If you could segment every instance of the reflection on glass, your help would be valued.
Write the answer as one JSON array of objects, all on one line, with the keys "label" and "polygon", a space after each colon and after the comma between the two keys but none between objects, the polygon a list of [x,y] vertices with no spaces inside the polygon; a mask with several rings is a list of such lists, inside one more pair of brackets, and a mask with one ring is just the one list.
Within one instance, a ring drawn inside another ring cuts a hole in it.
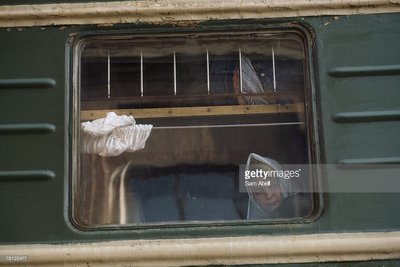
[{"label": "reflection on glass", "polygon": [[[310,216],[313,204],[311,194],[287,196],[279,186],[270,192],[253,194],[239,191],[239,164],[245,164],[252,153],[280,164],[308,164],[310,158],[304,114],[304,94],[306,85],[305,66],[305,50],[301,38],[294,34],[268,36],[252,34],[239,36],[163,37],[148,39],[136,38],[112,41],[103,39],[87,40],[81,52],[79,71],[80,78],[81,122],[100,118],[111,110],[124,114],[133,114],[137,124],[152,124],[153,128],[144,149],[133,152],[125,152],[115,157],[104,157],[94,154],[80,153],[79,177],[75,180],[74,214],[76,221],[84,226],[120,225],[131,224],[274,219],[296,219]],[[110,67],[110,99],[107,95],[107,71]],[[302,182],[299,192],[309,187],[312,183],[308,180]],[[110,65],[106,66],[109,53]]]}]

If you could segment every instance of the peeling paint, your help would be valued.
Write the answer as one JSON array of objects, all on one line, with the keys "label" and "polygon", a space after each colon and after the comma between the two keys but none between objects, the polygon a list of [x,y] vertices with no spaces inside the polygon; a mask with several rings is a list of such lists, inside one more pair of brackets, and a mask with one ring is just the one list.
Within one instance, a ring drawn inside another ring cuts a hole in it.
[{"label": "peeling paint", "polygon": [[339,261],[354,261],[388,259],[398,259],[400,255],[400,232],[370,232],[368,233],[341,233],[298,235],[206,238],[178,239],[117,241],[70,244],[40,244],[6,245],[0,246],[0,255],[29,255],[29,264],[35,266],[133,266],[201,266],[213,264],[218,265],[226,265],[284,263],[295,263]]},{"label": "peeling paint", "polygon": [[166,23],[178,25],[189,26],[193,23],[211,20],[244,19],[275,18],[282,18],[308,16],[317,16],[328,15],[332,16],[358,14],[385,13],[400,12],[400,1],[394,0],[313,0],[295,0],[291,1],[283,0],[268,1],[262,0],[251,0],[247,1],[229,0],[219,1],[207,0],[203,1],[197,0],[185,0],[151,1],[140,0],[125,2],[107,2],[73,3],[30,5],[16,5],[0,6],[0,27],[22,27],[35,26],[96,24],[103,25],[121,23]]},{"label": "peeling paint", "polygon": [[103,24],[99,24],[96,26],[101,27],[111,27],[115,25],[112,23],[105,23]]}]

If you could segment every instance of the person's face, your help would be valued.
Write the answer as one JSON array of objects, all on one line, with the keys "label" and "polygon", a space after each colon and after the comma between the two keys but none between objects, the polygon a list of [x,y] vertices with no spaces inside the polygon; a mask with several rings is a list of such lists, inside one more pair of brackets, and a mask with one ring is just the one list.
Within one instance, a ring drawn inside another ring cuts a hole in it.
[{"label": "person's face", "polygon": [[271,213],[277,208],[278,208],[281,202],[281,189],[279,185],[272,185],[269,187],[263,192],[257,193],[253,193],[253,196],[255,201],[258,205],[259,207],[268,212]]}]

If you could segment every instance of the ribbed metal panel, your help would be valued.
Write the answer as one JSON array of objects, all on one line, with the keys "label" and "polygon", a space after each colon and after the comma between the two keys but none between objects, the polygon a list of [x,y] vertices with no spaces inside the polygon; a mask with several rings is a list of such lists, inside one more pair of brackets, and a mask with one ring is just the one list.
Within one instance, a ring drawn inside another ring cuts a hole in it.
[{"label": "ribbed metal panel", "polygon": [[53,79],[45,78],[34,78],[32,79],[0,79],[0,89],[35,89],[54,88],[57,82]]}]

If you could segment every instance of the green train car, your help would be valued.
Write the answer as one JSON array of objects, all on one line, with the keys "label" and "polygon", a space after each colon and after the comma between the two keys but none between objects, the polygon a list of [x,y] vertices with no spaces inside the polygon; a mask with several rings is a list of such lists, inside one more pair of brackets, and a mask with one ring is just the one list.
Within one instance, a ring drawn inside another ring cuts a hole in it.
[{"label": "green train car", "polygon": [[0,1],[0,266],[224,266],[228,265],[265,266],[399,266],[400,259],[400,173],[400,2],[387,0],[303,1],[226,0],[222,1],[160,0],[110,2],[109,1]]}]

